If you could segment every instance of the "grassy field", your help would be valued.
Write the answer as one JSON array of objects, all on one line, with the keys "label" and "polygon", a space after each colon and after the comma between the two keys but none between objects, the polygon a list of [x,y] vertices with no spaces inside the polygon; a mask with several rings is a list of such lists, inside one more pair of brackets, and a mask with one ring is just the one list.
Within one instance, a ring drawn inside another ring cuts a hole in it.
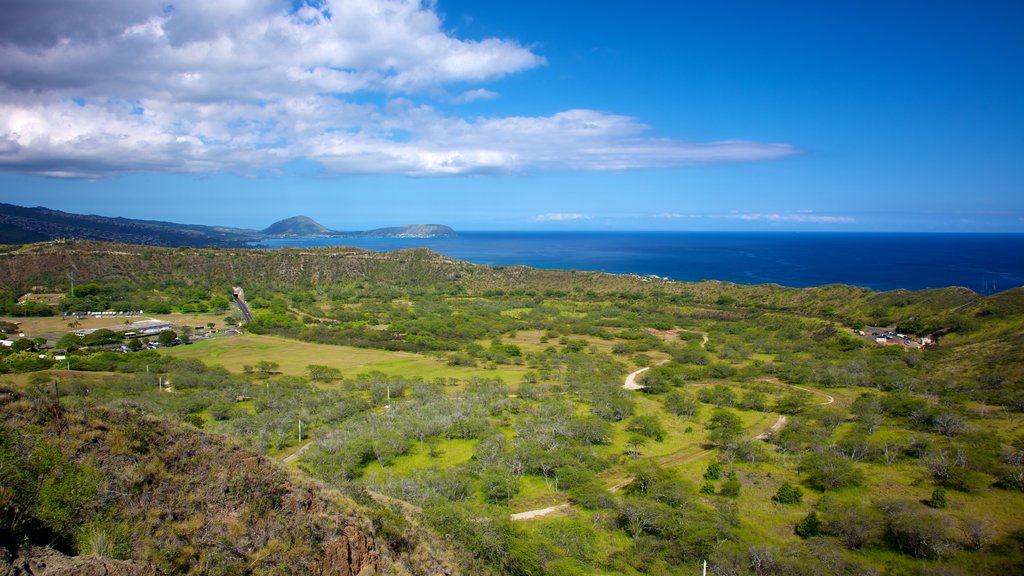
[{"label": "grassy field", "polygon": [[246,334],[238,336],[212,339],[190,345],[164,349],[164,353],[175,357],[199,359],[212,365],[221,365],[232,371],[241,372],[246,365],[254,366],[261,361],[278,362],[280,372],[288,375],[303,376],[307,374],[306,366],[313,364],[325,365],[339,369],[346,378],[376,370],[395,377],[432,379],[443,378],[469,379],[474,377],[499,378],[507,383],[518,383],[527,368],[520,366],[502,366],[495,370],[449,366],[445,361],[417,354],[302,342],[281,337]]}]

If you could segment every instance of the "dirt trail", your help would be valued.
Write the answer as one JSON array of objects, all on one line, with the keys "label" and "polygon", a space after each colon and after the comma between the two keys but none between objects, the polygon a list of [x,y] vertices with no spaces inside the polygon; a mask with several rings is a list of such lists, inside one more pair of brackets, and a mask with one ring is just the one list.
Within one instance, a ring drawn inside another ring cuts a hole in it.
[{"label": "dirt trail", "polygon": [[809,392],[810,393],[827,398],[827,401],[820,404],[821,405],[828,405],[834,403],[835,399],[834,397],[826,393],[820,391],[807,388],[799,386],[791,385],[787,385],[793,388]]},{"label": "dirt trail", "polygon": [[302,454],[312,446],[313,442],[312,440],[308,441],[294,452],[282,460],[283,463],[287,464],[299,458]]},{"label": "dirt trail", "polygon": [[779,415],[777,421],[768,429],[755,436],[755,440],[764,440],[777,433],[784,427],[788,420],[785,415]]},{"label": "dirt trail", "polygon": [[567,509],[571,507],[571,504],[567,503],[563,503],[557,505],[541,509],[532,510],[518,513],[511,515],[511,520],[528,520],[541,517],[549,516]]},{"label": "dirt trail", "polygon": [[[521,512],[511,515],[512,521],[540,518],[564,512],[572,507],[569,502],[545,508]],[[658,459],[659,465],[664,466],[679,465],[700,459],[710,454],[713,450],[700,450],[695,452],[669,454]],[[777,420],[767,429],[754,436],[754,440],[765,440],[781,431],[788,421],[788,416],[780,414]],[[791,385],[774,380],[769,382],[805,391],[826,398],[820,405],[828,405],[834,403],[835,398],[827,393],[799,386]],[[635,371],[627,376],[623,388],[630,390],[638,390],[643,388],[635,382],[635,378],[650,368],[648,367]],[[630,484],[635,479],[631,477],[623,480],[608,488],[608,492],[618,492]]]}]

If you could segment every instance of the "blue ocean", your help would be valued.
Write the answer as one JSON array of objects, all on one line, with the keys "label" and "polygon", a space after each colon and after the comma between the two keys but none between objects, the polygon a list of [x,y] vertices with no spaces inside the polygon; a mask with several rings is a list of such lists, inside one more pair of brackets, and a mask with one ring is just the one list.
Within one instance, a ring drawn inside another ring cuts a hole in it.
[{"label": "blue ocean", "polygon": [[485,265],[524,265],[538,268],[588,270],[661,276],[680,281],[720,280],[745,284],[775,283],[795,288],[841,283],[883,290],[963,286],[985,295],[1024,285],[1024,234],[833,233],[735,232],[460,232],[458,238],[438,239],[348,238],[279,239],[260,243],[268,248],[346,245],[377,251],[386,251],[423,246],[454,258]]}]

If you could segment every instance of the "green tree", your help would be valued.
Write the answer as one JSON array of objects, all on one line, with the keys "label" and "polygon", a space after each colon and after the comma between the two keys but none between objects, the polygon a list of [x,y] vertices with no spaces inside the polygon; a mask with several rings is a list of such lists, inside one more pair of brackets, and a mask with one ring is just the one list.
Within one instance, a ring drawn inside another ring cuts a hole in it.
[{"label": "green tree", "polygon": [[78,349],[82,346],[82,337],[79,336],[73,333],[66,333],[59,338],[56,343],[56,348],[71,351]]},{"label": "green tree", "polygon": [[644,414],[632,417],[626,426],[626,430],[653,439],[657,442],[663,441],[666,433],[664,428],[656,416]]},{"label": "green tree", "polygon": [[518,494],[520,486],[519,479],[504,469],[496,467],[491,467],[484,471],[480,476],[481,488],[485,498],[488,502],[495,503],[503,502],[508,503],[512,497]]},{"label": "green tree", "polygon": [[699,404],[695,398],[690,394],[673,390],[664,395],[663,401],[666,411],[678,417],[691,418],[696,418],[699,411]]},{"label": "green tree", "polygon": [[634,460],[638,458],[640,454],[640,449],[649,442],[645,437],[634,434],[627,441],[627,454]]},{"label": "green tree", "polygon": [[330,382],[342,379],[341,371],[337,368],[321,365],[312,364],[306,366],[310,379],[314,382]]},{"label": "green tree", "polygon": [[281,366],[276,362],[264,360],[257,362],[256,370],[260,372],[264,375],[269,375],[277,370]]},{"label": "green tree", "polygon": [[157,340],[160,345],[165,346],[172,344],[178,337],[177,333],[172,330],[164,330],[159,333]]},{"label": "green tree", "polygon": [[707,438],[720,447],[725,448],[735,445],[742,436],[743,432],[743,426],[742,419],[736,414],[730,410],[723,408],[716,408],[708,425],[710,432]]}]

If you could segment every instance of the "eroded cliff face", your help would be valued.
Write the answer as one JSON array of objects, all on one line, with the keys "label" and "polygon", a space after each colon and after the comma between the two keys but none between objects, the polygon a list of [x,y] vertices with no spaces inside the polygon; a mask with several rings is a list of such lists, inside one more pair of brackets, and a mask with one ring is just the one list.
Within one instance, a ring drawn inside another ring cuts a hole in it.
[{"label": "eroded cliff face", "polygon": [[368,537],[366,533],[353,526],[347,526],[342,529],[342,534],[327,543],[314,565],[312,571],[314,576],[353,576],[361,574],[381,572],[381,558],[375,540]]},{"label": "eroded cliff face", "polygon": [[[437,543],[412,547],[429,552],[414,559],[394,550],[376,533],[373,520],[353,501],[266,458],[248,453],[223,439],[183,425],[157,419],[130,407],[69,409],[39,391],[26,394],[0,386],[0,550],[8,555],[0,563],[0,575],[107,574],[113,576],[194,573],[279,573],[342,576],[382,573],[395,568],[400,574],[454,574],[449,561],[433,559]],[[44,533],[46,542],[68,555],[80,550],[97,528],[106,532],[108,541],[119,541],[118,558],[136,558],[136,562],[66,555],[50,549],[28,547],[12,553],[1,548]],[[49,501],[40,487],[75,480],[74,500]]]}]

